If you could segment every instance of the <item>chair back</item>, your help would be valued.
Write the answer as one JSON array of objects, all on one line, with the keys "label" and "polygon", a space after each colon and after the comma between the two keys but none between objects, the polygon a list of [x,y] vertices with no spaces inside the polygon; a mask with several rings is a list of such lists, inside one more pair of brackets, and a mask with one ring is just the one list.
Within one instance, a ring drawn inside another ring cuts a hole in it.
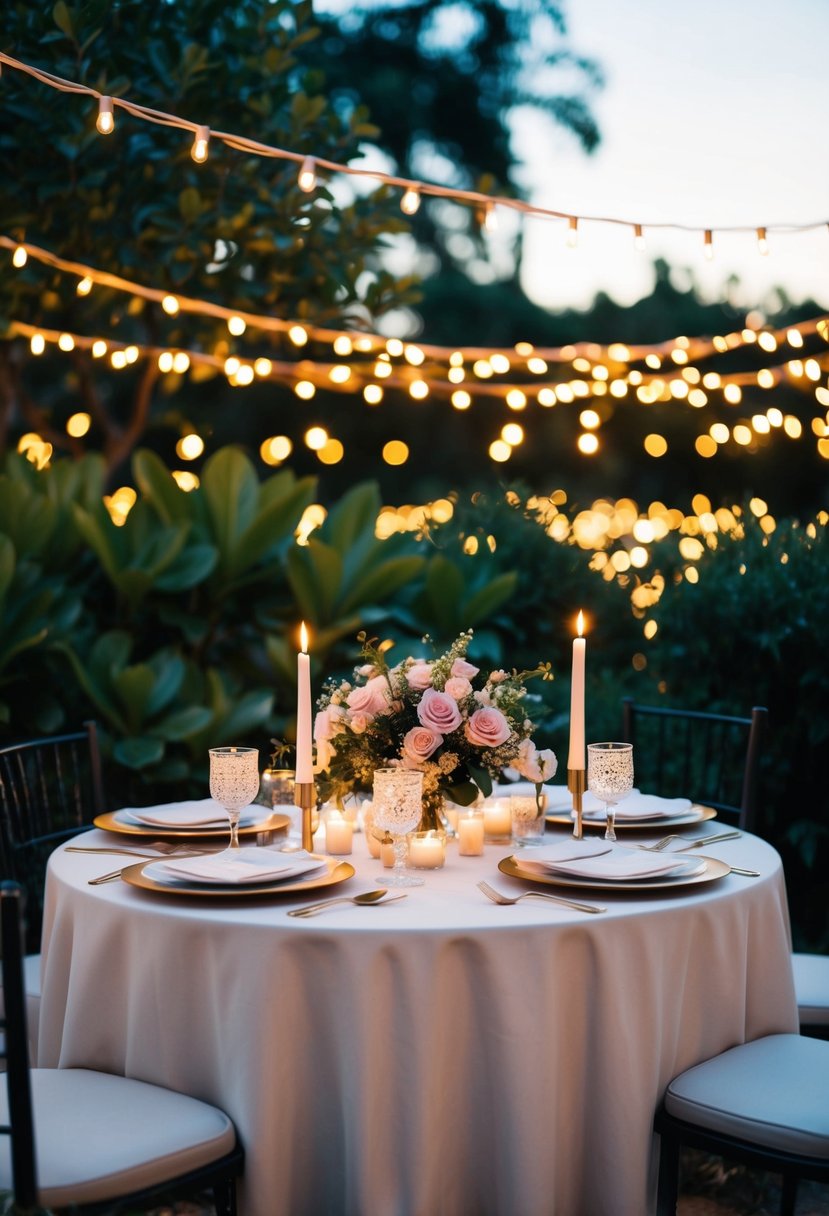
[{"label": "chair back", "polygon": [[721,817],[747,831],[754,831],[758,825],[758,778],[762,741],[767,721],[767,708],[754,706],[749,717],[636,704],[631,697],[623,700],[623,740],[634,744],[634,767],[637,786],[667,796],[685,796],[716,809]]},{"label": "chair back", "polygon": [[30,951],[38,950],[41,930],[43,882],[48,855],[60,842],[78,833],[105,809],[99,748],[96,723],[86,722],[84,730],[0,747],[0,878],[12,879],[22,884],[27,892],[27,944]]},{"label": "chair back", "polygon": [[37,1206],[36,1166],[23,969],[23,891],[18,883],[5,881],[0,884],[0,942],[2,949],[3,1014],[0,1020],[3,1036],[0,1052],[6,1059],[6,1080],[8,1099],[8,1123],[0,1126],[0,1134],[9,1135],[11,1140],[11,1160],[14,1196],[17,1207],[27,1211]]}]

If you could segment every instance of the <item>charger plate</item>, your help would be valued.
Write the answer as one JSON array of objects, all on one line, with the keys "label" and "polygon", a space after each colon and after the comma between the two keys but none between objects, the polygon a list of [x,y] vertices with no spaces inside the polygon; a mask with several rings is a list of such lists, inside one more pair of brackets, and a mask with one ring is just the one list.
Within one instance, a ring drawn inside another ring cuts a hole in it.
[{"label": "charger plate", "polygon": [[144,873],[148,868],[156,865],[158,861],[144,861],[128,867],[122,871],[121,878],[133,887],[166,895],[193,897],[207,899],[239,899],[257,896],[280,896],[284,894],[303,893],[339,884],[354,876],[356,870],[350,862],[319,856],[319,860],[326,863],[327,872],[314,874],[291,881],[274,881],[259,883],[236,884],[225,886],[191,883],[184,879],[178,879],[174,882],[161,882]]},{"label": "charger plate", "polygon": [[535,883],[546,885],[612,891],[622,894],[633,892],[673,890],[713,882],[731,873],[731,865],[709,856],[699,856],[694,852],[694,859],[707,863],[703,873],[674,876],[664,875],[648,879],[622,880],[604,880],[561,874],[540,875],[536,872],[525,870],[513,856],[504,857],[498,864],[499,870],[506,875]]},{"label": "charger plate", "polygon": [[[224,824],[217,827],[185,828],[167,827],[134,823],[118,818],[119,812],[115,811],[99,815],[93,821],[94,826],[104,830],[120,834],[158,839],[217,838],[229,837],[229,824]],[[270,813],[263,807],[263,815],[261,820],[239,827],[239,837],[255,835],[259,833],[279,830],[290,826],[291,820],[289,815]]]},{"label": "charger plate", "polygon": [[[669,829],[676,826],[697,824],[716,818],[718,812],[713,808],[694,803],[689,810],[675,815],[654,817],[638,820],[626,820],[615,817],[615,832],[639,831],[662,832],[663,827]],[[547,813],[544,820],[550,825],[572,827],[574,821],[570,809]],[[604,831],[606,824],[605,818],[584,815],[582,821],[584,829],[595,829]]]}]

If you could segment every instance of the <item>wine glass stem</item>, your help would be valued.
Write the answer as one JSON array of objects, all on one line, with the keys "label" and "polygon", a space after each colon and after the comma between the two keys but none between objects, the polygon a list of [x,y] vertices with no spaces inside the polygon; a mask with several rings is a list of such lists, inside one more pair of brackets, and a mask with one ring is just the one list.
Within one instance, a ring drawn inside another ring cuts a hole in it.
[{"label": "wine glass stem", "polygon": [[240,849],[238,834],[238,828],[241,811],[237,810],[232,812],[228,812],[230,823],[230,838],[229,849]]},{"label": "wine glass stem", "polygon": [[393,876],[398,877],[402,876],[405,871],[406,847],[406,841],[404,836],[395,836],[393,841],[394,859]]},{"label": "wine glass stem", "polygon": [[612,841],[616,841],[615,826],[615,803],[606,803],[606,826],[605,839]]}]

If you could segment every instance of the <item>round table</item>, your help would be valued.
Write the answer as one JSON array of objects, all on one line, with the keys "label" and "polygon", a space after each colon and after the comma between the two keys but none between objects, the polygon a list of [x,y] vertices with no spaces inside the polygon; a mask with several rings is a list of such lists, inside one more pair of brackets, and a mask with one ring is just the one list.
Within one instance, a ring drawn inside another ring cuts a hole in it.
[{"label": "round table", "polygon": [[[475,886],[482,877],[506,892],[527,888],[496,869],[509,847],[488,845],[482,858],[461,857],[451,843],[445,868],[425,873],[425,885],[387,907],[344,906],[308,920],[289,918],[286,910],[316,897],[218,900],[160,896],[117,882],[93,888],[87,880],[119,864],[117,858],[55,852],[47,876],[39,1064],[94,1067],[172,1087],[221,1106],[234,1119],[247,1154],[240,1194],[243,1216],[617,1216],[652,1209],[655,1167],[652,1115],[671,1076],[732,1045],[770,1033],[797,1030],[784,883],[779,856],[768,844],[748,835],[704,849],[707,854],[761,872],[758,878],[730,875],[709,885],[651,894],[572,893],[609,909],[593,916],[531,899],[510,907],[494,906]],[[385,874],[355,836],[355,878],[319,897],[371,889]],[[96,830],[82,841],[103,846],[115,838]]]}]

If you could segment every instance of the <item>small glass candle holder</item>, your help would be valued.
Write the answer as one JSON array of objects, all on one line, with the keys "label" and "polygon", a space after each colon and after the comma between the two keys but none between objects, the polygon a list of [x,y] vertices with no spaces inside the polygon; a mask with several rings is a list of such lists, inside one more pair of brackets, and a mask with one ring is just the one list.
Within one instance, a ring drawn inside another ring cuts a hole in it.
[{"label": "small glass candle holder", "polygon": [[260,779],[260,790],[256,800],[259,804],[272,807],[290,807],[294,806],[295,788],[295,774],[293,769],[277,769],[269,767],[262,771]]},{"label": "small glass candle holder", "polygon": [[483,854],[485,837],[484,818],[482,810],[476,809],[463,812],[458,817],[457,835],[459,856],[479,856]]},{"label": "small glass candle holder", "polygon": [[509,799],[497,799],[484,805],[483,810],[484,830],[486,843],[494,843],[498,844],[509,843],[511,839],[511,813]]},{"label": "small glass candle holder", "polygon": [[331,855],[348,855],[352,853],[353,839],[353,822],[345,816],[338,810],[329,810],[326,816],[325,825],[325,842],[326,852]]},{"label": "small glass candle holder", "polygon": [[509,798],[511,818],[512,844],[522,847],[542,844],[544,840],[545,826],[546,795],[539,798],[533,795],[514,795]]},{"label": "small glass candle holder", "polygon": [[420,869],[437,869],[443,867],[445,860],[445,835],[439,831],[430,830],[412,833],[407,837],[408,851],[408,863],[410,867]]}]

